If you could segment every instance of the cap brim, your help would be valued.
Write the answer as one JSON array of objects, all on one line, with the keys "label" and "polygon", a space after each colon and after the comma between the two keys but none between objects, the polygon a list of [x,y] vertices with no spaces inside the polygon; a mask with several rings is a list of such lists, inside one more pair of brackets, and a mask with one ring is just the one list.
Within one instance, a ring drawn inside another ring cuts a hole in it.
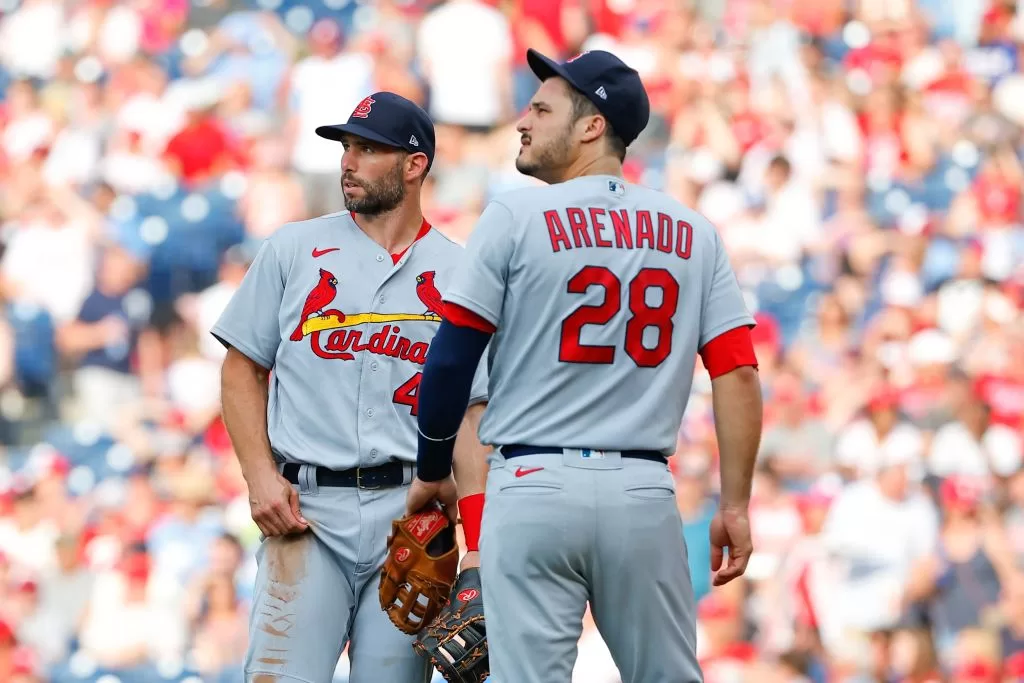
[{"label": "cap brim", "polygon": [[527,49],[527,62],[530,68],[537,77],[542,81],[555,76],[562,78],[571,84],[576,90],[582,90],[579,86],[570,76],[561,64],[543,55],[533,48]]},{"label": "cap brim", "polygon": [[341,141],[344,134],[352,135],[385,145],[405,150],[404,146],[359,124],[348,123],[342,124],[320,126],[315,129],[316,134],[323,138],[334,141]]}]

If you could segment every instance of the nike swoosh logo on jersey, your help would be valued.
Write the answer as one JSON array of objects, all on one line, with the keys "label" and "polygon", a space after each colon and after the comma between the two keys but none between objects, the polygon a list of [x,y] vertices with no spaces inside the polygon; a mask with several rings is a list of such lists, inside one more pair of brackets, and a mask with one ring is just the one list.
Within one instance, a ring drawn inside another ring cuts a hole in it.
[{"label": "nike swoosh logo on jersey", "polygon": [[337,251],[341,248],[333,247],[335,248],[329,248],[321,250],[313,247],[312,254],[312,258],[317,258],[333,251]]},{"label": "nike swoosh logo on jersey", "polygon": [[544,467],[540,467],[526,468],[519,466],[514,474],[517,478],[522,477],[527,475],[544,469]]}]

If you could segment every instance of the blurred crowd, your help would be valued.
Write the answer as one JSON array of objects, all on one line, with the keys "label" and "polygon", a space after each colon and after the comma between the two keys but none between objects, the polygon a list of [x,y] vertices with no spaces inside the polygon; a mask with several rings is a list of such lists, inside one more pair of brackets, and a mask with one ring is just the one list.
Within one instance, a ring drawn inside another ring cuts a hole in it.
[{"label": "blurred crowd", "polygon": [[[751,511],[756,553],[744,580],[711,589],[707,537],[718,477],[709,381],[700,364],[673,466],[697,601],[700,656],[708,683],[825,681],[1024,681],[1024,264],[1024,139],[1024,3],[1010,0],[218,0],[0,0],[0,681],[239,681],[258,532],[250,519],[245,487],[219,414],[219,346],[207,332],[237,286],[261,241],[284,223],[341,209],[338,147],[313,135],[315,125],[343,122],[366,93],[388,89],[423,103],[437,123],[438,153],[424,190],[425,214],[445,234],[464,242],[489,197],[531,181],[515,172],[516,120],[538,84],[525,65],[525,47],[563,58],[587,49],[610,49],[642,73],[652,102],[651,122],[626,159],[627,180],[662,189],[707,215],[723,236],[752,311],[767,413]],[[588,615],[575,675],[583,683],[618,682],[614,665]]]}]

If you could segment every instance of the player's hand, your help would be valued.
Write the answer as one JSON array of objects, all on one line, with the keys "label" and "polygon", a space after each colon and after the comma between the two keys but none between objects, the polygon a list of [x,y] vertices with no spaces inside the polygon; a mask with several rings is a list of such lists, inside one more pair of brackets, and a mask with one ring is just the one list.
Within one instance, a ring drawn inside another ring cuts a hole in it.
[{"label": "player's hand", "polygon": [[[722,506],[715,515],[710,526],[711,558],[711,568],[714,573],[713,586],[721,586],[742,575],[745,571],[752,552],[752,545],[747,506]],[[728,547],[728,558],[724,566],[725,551]]]},{"label": "player's hand", "polygon": [[407,497],[406,514],[412,514],[422,510],[435,501],[440,503],[449,519],[455,524],[458,518],[457,497],[457,491],[454,476],[450,475],[444,479],[434,482],[426,482],[416,477],[411,484]]},{"label": "player's hand", "polygon": [[268,469],[266,473],[260,475],[249,481],[249,499],[252,518],[265,537],[277,536],[304,532],[308,527],[308,523],[303,517],[299,508],[299,495],[290,483],[275,469]]}]

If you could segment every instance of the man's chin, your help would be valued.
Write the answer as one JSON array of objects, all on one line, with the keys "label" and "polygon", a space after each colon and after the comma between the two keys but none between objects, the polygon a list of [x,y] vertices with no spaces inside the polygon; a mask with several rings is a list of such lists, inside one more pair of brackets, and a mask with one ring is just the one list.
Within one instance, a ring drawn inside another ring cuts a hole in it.
[{"label": "man's chin", "polygon": [[518,157],[515,163],[516,170],[525,176],[536,177],[537,172],[540,170],[537,165],[522,157]]}]

